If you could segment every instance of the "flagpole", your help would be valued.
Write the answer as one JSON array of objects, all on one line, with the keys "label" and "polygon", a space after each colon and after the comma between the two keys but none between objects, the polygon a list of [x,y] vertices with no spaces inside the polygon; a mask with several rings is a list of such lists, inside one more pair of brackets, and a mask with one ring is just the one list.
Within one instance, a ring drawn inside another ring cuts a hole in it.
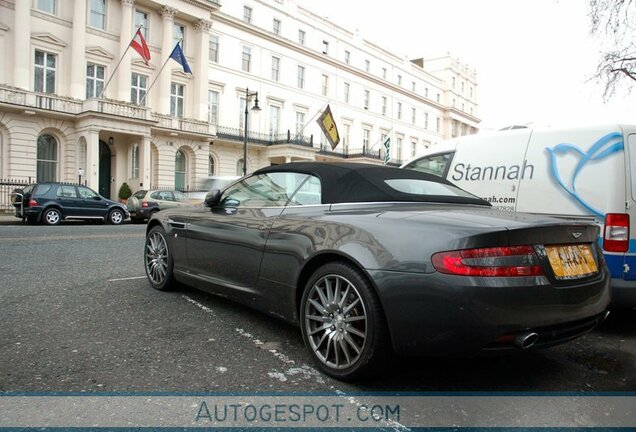
[{"label": "flagpole", "polygon": [[[102,91],[98,97],[99,98],[101,99],[106,89],[111,81],[115,75],[115,73],[119,67],[131,46],[131,45],[137,34],[137,32],[136,32],[135,32],[126,49],[121,57],[119,61],[111,73],[109,78],[104,87]],[[137,28],[137,31],[142,27],[140,24]]]},{"label": "flagpole", "polygon": [[164,63],[152,82],[143,97],[139,102],[138,105],[142,106],[146,99],[148,94],[160,76],[163,70],[167,64],[170,59],[172,58],[172,54],[181,41],[177,43]]},{"label": "flagpole", "polygon": [[315,119],[318,115],[323,113],[325,108],[330,104],[326,104],[323,108],[318,110],[311,119],[307,122],[305,124],[300,132],[302,133],[307,126]]}]

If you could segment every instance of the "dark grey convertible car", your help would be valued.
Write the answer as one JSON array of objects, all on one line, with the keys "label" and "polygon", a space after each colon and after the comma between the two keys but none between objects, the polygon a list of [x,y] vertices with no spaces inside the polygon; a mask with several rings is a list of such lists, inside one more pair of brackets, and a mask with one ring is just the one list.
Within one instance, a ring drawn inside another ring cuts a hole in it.
[{"label": "dark grey convertible car", "polygon": [[604,318],[610,297],[607,271],[596,242],[600,230],[594,225],[495,211],[489,204],[435,176],[409,170],[361,164],[288,163],[264,168],[220,191],[212,191],[201,206],[168,210],[155,214],[148,224],[144,260],[149,283],[159,290],[171,289],[179,282],[230,298],[300,325],[304,342],[319,369],[339,379],[353,379],[378,367],[390,352],[432,355],[468,355],[487,350],[525,349],[563,343],[589,331]]}]

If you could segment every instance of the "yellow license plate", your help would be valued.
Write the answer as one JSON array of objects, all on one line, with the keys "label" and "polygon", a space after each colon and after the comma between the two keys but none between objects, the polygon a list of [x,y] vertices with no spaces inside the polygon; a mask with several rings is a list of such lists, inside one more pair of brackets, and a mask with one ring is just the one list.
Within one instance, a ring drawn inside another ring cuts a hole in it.
[{"label": "yellow license plate", "polygon": [[572,245],[546,246],[546,250],[550,264],[557,279],[569,279],[580,278],[592,275],[598,273],[598,268],[591,249],[590,245],[585,244],[583,245]]}]

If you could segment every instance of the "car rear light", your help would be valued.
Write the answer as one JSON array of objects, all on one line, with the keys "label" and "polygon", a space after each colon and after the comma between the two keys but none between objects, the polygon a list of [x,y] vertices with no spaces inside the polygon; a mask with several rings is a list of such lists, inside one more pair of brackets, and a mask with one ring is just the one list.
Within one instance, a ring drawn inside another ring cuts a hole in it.
[{"label": "car rear light", "polygon": [[481,248],[436,253],[432,257],[432,263],[435,269],[441,273],[454,275],[498,277],[531,276],[543,275],[544,271],[532,246],[513,246],[509,247]]},{"label": "car rear light", "polygon": [[147,208],[149,207],[149,203],[146,201],[142,201],[142,206],[143,208]]},{"label": "car rear light", "polygon": [[38,202],[36,200],[32,199],[30,199],[28,205],[29,207],[38,206]]},{"label": "car rear light", "polygon": [[608,213],[605,218],[604,234],[603,241],[603,250],[610,252],[627,252],[629,248],[629,214],[612,213]]}]

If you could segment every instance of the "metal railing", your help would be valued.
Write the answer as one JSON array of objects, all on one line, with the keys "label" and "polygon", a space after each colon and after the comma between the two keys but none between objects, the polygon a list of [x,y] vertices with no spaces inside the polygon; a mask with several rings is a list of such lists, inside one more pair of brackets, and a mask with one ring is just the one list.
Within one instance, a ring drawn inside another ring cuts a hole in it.
[{"label": "metal railing", "polygon": [[[268,146],[272,145],[293,144],[308,147],[313,147],[313,135],[309,137],[305,136],[301,136],[293,134],[289,130],[285,133],[279,134],[266,134],[257,132],[249,131],[247,136],[248,144],[258,144]],[[216,134],[218,138],[232,141],[243,142],[245,134],[244,129],[232,128],[224,126],[218,126],[217,129]]]},{"label": "metal railing", "polygon": [[2,179],[0,179],[0,212],[8,213],[9,212],[13,212],[14,208],[11,202],[11,192],[15,189],[24,187],[32,183],[30,176],[28,180]]}]

